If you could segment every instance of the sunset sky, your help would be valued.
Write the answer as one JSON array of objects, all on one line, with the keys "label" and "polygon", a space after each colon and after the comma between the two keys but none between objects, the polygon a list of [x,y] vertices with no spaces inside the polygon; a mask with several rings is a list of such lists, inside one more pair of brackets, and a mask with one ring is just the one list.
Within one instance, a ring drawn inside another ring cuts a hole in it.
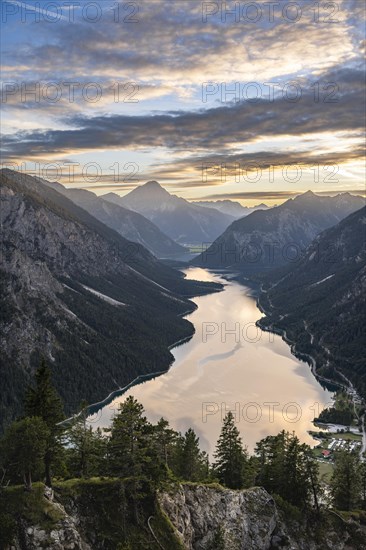
[{"label": "sunset sky", "polygon": [[121,194],[154,178],[171,192],[189,199],[232,198],[248,205],[264,202],[274,204],[308,189],[329,194],[338,191],[364,192],[364,94],[365,6],[362,0],[341,0],[320,4],[318,11],[313,0],[265,2],[225,2],[204,2],[193,0],[140,0],[118,3],[111,0],[92,1],[35,1],[2,0],[2,101],[3,163],[72,187],[82,187],[103,194],[113,190]]}]

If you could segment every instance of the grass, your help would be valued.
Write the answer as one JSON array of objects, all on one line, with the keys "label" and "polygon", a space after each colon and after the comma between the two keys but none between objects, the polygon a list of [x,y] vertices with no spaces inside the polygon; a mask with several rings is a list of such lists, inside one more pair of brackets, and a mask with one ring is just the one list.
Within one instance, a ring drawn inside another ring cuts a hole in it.
[{"label": "grass", "polygon": [[44,485],[41,483],[34,483],[32,492],[25,491],[23,486],[15,486],[9,487],[4,490],[2,502],[0,504],[0,513],[5,514],[9,514],[13,517],[17,517],[21,515],[23,517],[32,524],[37,524],[43,529],[48,532],[54,527],[57,522],[63,519],[64,515],[60,510],[44,497]]},{"label": "grass", "polygon": [[333,464],[324,462],[319,462],[319,478],[327,483],[329,483],[333,473]]}]

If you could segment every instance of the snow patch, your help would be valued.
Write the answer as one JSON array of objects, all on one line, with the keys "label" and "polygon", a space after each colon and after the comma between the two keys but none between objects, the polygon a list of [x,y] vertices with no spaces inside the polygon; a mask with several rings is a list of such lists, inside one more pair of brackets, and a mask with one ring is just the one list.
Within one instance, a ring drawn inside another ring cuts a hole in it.
[{"label": "snow patch", "polygon": [[85,285],[80,285],[85,289],[95,295],[107,302],[113,305],[118,306],[126,306],[126,304],[116,300],[91,288]]},{"label": "snow patch", "polygon": [[317,282],[310,285],[310,287],[312,287],[320,284],[332,278],[333,276],[334,278],[334,274],[333,274],[329,276],[328,276],[321,280]]}]

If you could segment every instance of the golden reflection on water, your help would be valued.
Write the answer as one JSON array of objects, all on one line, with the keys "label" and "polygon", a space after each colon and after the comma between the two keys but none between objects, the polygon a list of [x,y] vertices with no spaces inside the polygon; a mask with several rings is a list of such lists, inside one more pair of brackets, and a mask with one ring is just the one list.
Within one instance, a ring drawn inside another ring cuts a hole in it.
[{"label": "golden reflection on water", "polygon": [[225,291],[193,299],[199,308],[187,317],[194,324],[196,331],[192,340],[172,350],[175,360],[169,372],[157,378],[134,387],[103,409],[99,425],[107,426],[113,413],[128,395],[132,395],[144,405],[148,419],[154,422],[164,416],[175,430],[184,432],[190,427],[194,428],[200,438],[201,447],[212,454],[220,431],[222,418],[229,409],[233,411],[244,442],[250,451],[254,450],[255,443],[267,435],[273,435],[284,429],[295,432],[302,441],[313,445],[314,441],[307,431],[315,428],[311,422],[321,409],[332,401],[332,393],[322,388],[311,372],[309,366],[292,355],[289,347],[279,336],[261,331],[255,327],[255,323],[261,316],[250,290],[236,282],[225,281],[218,275],[199,268],[190,268],[185,271],[190,279],[225,282]]}]

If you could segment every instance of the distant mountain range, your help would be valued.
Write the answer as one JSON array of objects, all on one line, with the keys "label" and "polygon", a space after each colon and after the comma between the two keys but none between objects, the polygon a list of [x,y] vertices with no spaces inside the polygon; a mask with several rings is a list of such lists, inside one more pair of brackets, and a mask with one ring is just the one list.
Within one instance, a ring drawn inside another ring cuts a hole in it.
[{"label": "distant mountain range", "polygon": [[105,194],[102,198],[108,201],[141,214],[154,223],[162,231],[172,239],[181,244],[199,244],[211,242],[219,236],[233,221],[234,217],[213,208],[198,206],[168,192],[157,181],[151,181],[139,186],[123,197],[113,193]]},{"label": "distant mountain range", "polygon": [[116,231],[121,235],[127,239],[142,245],[159,258],[170,258],[179,254],[181,255],[188,251],[165,234],[154,224],[142,215],[106,200],[87,190],[73,189],[67,189],[61,184],[54,182],[51,183],[43,180],[43,183],[49,185],[67,197],[100,221]]},{"label": "distant mountain range", "polygon": [[245,272],[249,274],[277,267],[299,258],[302,252],[321,231],[336,224],[345,217],[365,205],[364,198],[345,193],[333,197],[319,196],[309,191],[276,207],[266,210],[258,210],[241,219],[234,221],[225,231],[207,250],[192,260],[191,264],[209,268],[229,268]]},{"label": "distant mountain range", "polygon": [[215,201],[194,201],[193,205],[194,204],[204,207],[209,208],[214,208],[225,214],[229,215],[237,219],[245,216],[256,210],[264,210],[269,208],[268,206],[262,203],[253,207],[249,207],[243,206],[237,201],[225,200],[217,200]]},{"label": "distant mountain range", "polygon": [[343,373],[366,399],[366,364],[364,347],[366,330],[366,206],[350,215],[336,225],[321,233],[309,246],[300,261],[269,273],[265,278],[266,282],[259,301],[267,316],[259,321],[262,327],[285,331],[287,338],[296,343],[296,350],[310,354],[316,359],[319,374],[345,382],[339,373]]},{"label": "distant mountain range", "polygon": [[64,195],[44,184],[39,179],[2,169],[0,176],[2,235],[1,242],[1,269],[0,338],[2,350],[0,408],[0,417],[3,424],[19,412],[25,385],[30,382],[42,355],[51,365],[56,386],[66,404],[67,412],[75,411],[83,398],[90,403],[98,401],[139,375],[166,370],[173,358],[167,347],[179,340],[192,334],[194,327],[181,315],[196,308],[188,297],[218,289],[218,285],[185,280],[182,274],[164,265],[142,246],[127,240],[76,205]]}]

